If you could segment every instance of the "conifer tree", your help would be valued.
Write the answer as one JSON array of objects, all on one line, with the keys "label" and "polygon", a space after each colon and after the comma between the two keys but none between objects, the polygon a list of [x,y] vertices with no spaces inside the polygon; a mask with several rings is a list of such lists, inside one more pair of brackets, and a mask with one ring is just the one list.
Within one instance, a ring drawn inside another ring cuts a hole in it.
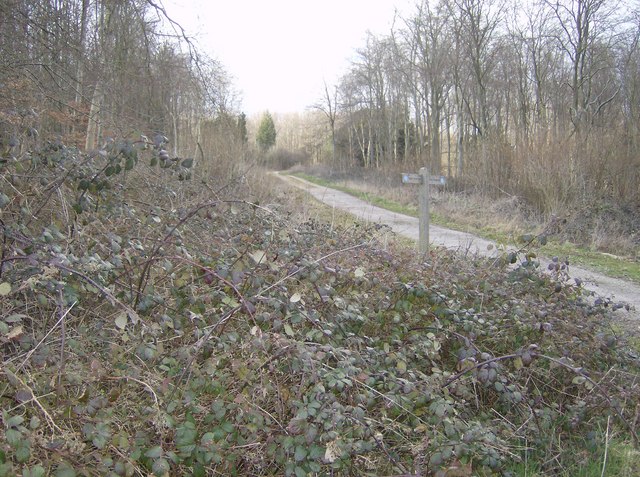
[{"label": "conifer tree", "polygon": [[263,116],[257,132],[256,141],[261,152],[265,153],[276,144],[276,131],[273,119],[268,110]]}]

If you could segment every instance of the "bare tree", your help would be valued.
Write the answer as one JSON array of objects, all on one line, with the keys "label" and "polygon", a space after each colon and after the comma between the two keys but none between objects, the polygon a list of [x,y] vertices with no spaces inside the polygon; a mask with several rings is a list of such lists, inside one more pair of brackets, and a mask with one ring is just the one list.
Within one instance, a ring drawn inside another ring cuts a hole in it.
[{"label": "bare tree", "polygon": [[545,0],[545,3],[553,13],[558,27],[554,37],[559,47],[567,56],[571,65],[571,75],[569,85],[572,94],[571,111],[571,119],[575,133],[580,134],[596,115],[618,95],[618,90],[611,78],[606,77],[608,71],[612,71],[615,65],[609,56],[612,47],[617,40],[616,17],[620,4],[617,0],[573,0],[569,1]]},{"label": "bare tree", "polygon": [[337,108],[338,106],[338,88],[334,86],[331,92],[325,80],[324,85],[324,93],[322,99],[313,105],[312,108],[317,110],[323,113],[327,120],[330,128],[332,151],[332,164],[335,168],[336,162],[336,120],[338,112]]},{"label": "bare tree", "polygon": [[[441,137],[442,115],[446,104],[448,93],[453,83],[450,57],[453,47],[453,41],[449,11],[441,6],[435,12],[430,6],[428,1],[424,1],[417,7],[417,11],[411,19],[406,20],[408,49],[411,53],[406,60],[413,72],[415,78],[413,85],[415,92],[414,96],[415,107],[417,111],[425,110],[427,118],[427,133],[429,148],[430,164],[432,169],[439,170],[441,161]],[[420,114],[415,121],[421,121]]]}]

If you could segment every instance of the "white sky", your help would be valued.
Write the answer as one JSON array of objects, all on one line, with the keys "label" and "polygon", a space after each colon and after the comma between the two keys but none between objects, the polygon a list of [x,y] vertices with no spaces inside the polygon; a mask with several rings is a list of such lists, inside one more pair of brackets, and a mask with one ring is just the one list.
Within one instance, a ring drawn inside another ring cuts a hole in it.
[{"label": "white sky", "polygon": [[235,85],[242,95],[242,109],[249,117],[268,110],[275,113],[302,112],[321,97],[324,80],[331,86],[346,69],[356,49],[364,46],[367,30],[377,34],[389,33],[396,8],[406,14],[416,2],[409,0],[165,0],[165,6],[170,17],[181,24],[207,54],[219,60],[233,77]]}]

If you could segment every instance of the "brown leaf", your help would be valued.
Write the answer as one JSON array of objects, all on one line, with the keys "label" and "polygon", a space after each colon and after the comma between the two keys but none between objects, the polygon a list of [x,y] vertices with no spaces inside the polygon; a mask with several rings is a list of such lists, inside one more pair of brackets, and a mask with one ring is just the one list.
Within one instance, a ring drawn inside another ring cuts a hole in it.
[{"label": "brown leaf", "polygon": [[24,403],[29,401],[33,399],[33,395],[29,390],[23,389],[22,390],[18,390],[15,395],[15,398],[17,402]]},{"label": "brown leaf", "polygon": [[449,465],[446,469],[439,470],[435,475],[437,477],[473,477],[473,472],[471,463],[464,464],[456,460]]},{"label": "brown leaf", "polygon": [[20,338],[23,334],[23,327],[20,325],[13,327],[7,334],[6,337],[9,340],[16,340]]}]

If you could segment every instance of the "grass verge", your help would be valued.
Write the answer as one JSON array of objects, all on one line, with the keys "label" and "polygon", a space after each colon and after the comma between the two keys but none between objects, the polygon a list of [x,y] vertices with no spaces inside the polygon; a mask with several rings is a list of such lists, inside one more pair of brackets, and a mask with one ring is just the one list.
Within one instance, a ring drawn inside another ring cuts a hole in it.
[{"label": "grass verge", "polygon": [[[570,258],[573,264],[592,269],[612,277],[625,279],[640,284],[640,263],[634,260],[623,257],[619,257],[583,248],[568,242],[560,243],[550,239],[547,244],[539,247],[537,251],[542,255],[550,257],[557,256]],[[332,188],[344,192],[374,205],[394,212],[416,217],[418,216],[417,207],[408,206],[392,200],[308,174],[304,173],[294,173],[293,175],[318,185]],[[518,238],[513,234],[501,232],[489,227],[480,228],[466,223],[461,223],[436,212],[431,212],[431,223],[455,230],[466,232],[506,245],[515,245]]]}]

